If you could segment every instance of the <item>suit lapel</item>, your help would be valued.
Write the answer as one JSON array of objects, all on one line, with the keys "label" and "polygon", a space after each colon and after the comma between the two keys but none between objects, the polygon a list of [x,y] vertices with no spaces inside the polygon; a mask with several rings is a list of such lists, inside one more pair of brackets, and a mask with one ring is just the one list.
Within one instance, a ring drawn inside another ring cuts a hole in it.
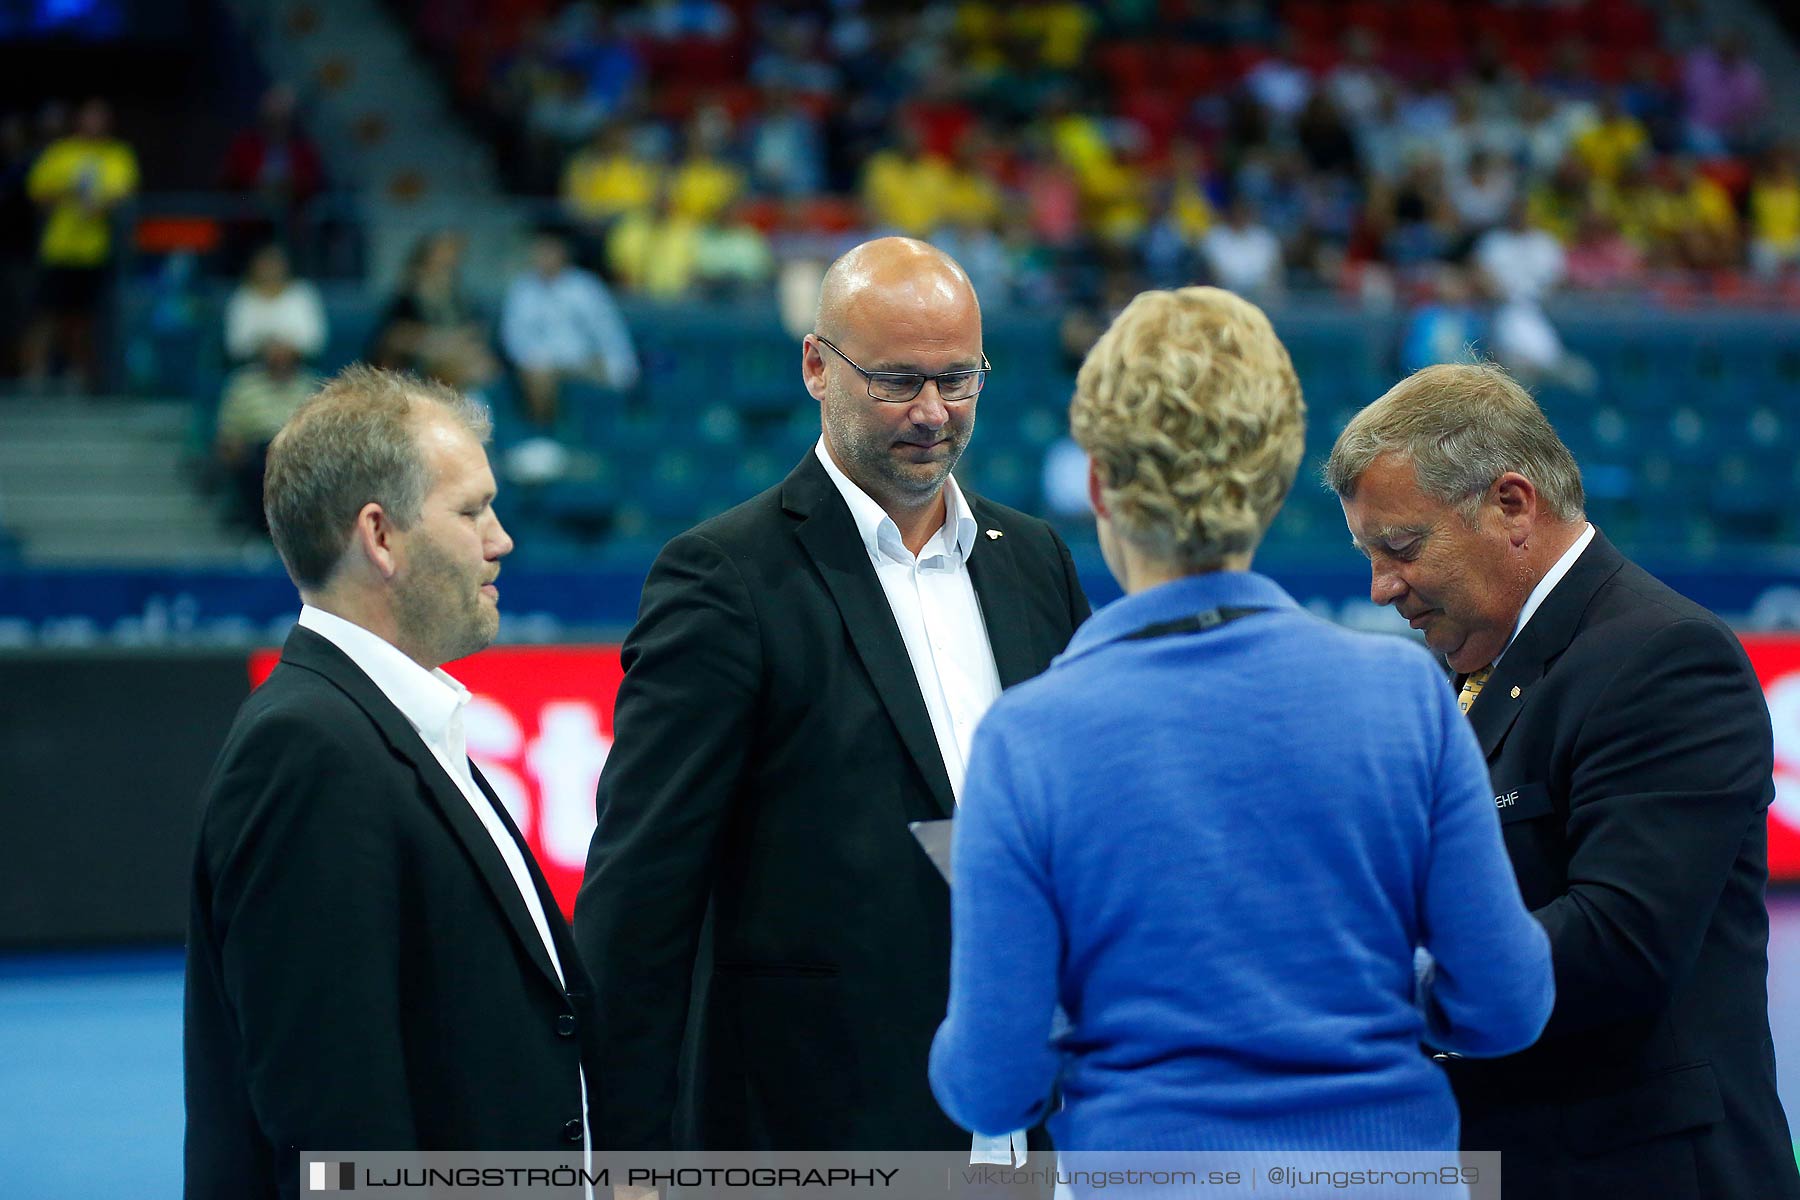
[{"label": "suit lapel", "polygon": [[783,484],[783,508],[801,519],[795,534],[813,563],[837,607],[858,656],[907,751],[920,770],[932,796],[945,816],[954,814],[954,796],[909,654],[849,510],[814,453],[809,453]]},{"label": "suit lapel", "polygon": [[[425,794],[456,837],[524,949],[558,991],[564,990],[514,879],[494,841],[464,795],[410,723],[372,680],[336,645],[306,628],[296,628],[283,649],[282,660],[324,676],[353,700],[367,714],[395,751],[412,766]],[[530,864],[530,859],[511,820],[482,780],[480,785]]]},{"label": "suit lapel", "polygon": [[[1027,622],[1016,619],[1022,587],[1013,545],[1004,535],[1007,531],[994,516],[988,503],[964,491],[977,523],[977,539],[967,563],[1003,690],[1033,676],[1041,667],[1042,657],[1034,653]],[[988,530],[997,530],[1003,536],[990,539]]]},{"label": "suit lapel", "polygon": [[1537,683],[1572,641],[1585,611],[1602,585],[1619,571],[1625,560],[1596,528],[1594,539],[1544,600],[1504,655],[1467,714],[1485,757],[1491,760]]}]

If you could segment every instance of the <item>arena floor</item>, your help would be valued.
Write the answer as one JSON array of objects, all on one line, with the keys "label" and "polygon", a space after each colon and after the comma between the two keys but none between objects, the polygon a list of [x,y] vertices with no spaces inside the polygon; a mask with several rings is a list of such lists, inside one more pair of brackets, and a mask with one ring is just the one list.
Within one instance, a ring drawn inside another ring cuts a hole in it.
[{"label": "arena floor", "polygon": [[[181,1188],[182,1097],[180,1052],[182,957],[179,947],[128,951],[23,955],[0,958],[0,1171],[6,1179],[5,1194],[33,1200],[85,1200],[104,1195],[125,1195],[147,1200],[179,1197]],[[1785,1107],[1798,1134],[1800,1107],[1800,892],[1771,897],[1770,1005]]]}]

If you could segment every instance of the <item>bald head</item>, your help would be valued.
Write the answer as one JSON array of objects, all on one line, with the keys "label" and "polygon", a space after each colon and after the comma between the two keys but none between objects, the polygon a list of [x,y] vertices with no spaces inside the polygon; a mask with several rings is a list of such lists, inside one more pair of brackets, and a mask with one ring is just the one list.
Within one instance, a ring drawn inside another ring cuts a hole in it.
[{"label": "bald head", "polygon": [[[822,283],[815,332],[803,339],[801,369],[808,391],[820,404],[825,447],[842,471],[889,514],[915,554],[944,519],[943,488],[972,433],[985,360],[978,302],[967,275],[951,257],[924,242],[895,236],[867,242],[846,253],[831,266]],[[895,399],[875,393],[877,375],[884,390],[911,397]]]},{"label": "bald head", "polygon": [[932,245],[912,238],[886,237],[859,244],[836,260],[827,271],[822,282],[815,331],[840,344],[858,328],[883,324],[896,314],[940,313],[969,322],[979,337],[980,308],[968,276],[954,259]]}]

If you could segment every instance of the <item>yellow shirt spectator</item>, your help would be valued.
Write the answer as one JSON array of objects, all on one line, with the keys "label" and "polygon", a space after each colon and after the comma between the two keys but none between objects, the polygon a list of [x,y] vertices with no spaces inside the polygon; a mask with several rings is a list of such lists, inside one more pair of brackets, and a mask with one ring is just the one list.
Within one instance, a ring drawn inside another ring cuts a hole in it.
[{"label": "yellow shirt spectator", "polygon": [[1626,167],[1645,153],[1649,147],[1648,134],[1642,124],[1628,115],[1620,114],[1587,127],[1573,138],[1571,149],[1595,179],[1608,184],[1618,179]]},{"label": "yellow shirt spectator", "polygon": [[1779,175],[1768,175],[1758,179],[1751,190],[1749,202],[1753,232],[1756,239],[1783,253],[1800,252],[1800,178],[1790,171]]},{"label": "yellow shirt spectator", "polygon": [[1201,188],[1191,180],[1184,179],[1176,184],[1171,197],[1170,211],[1176,228],[1185,241],[1195,242],[1208,231],[1217,219],[1217,213]]},{"label": "yellow shirt spectator", "polygon": [[607,257],[614,275],[627,290],[659,298],[673,298],[686,293],[693,284],[702,228],[695,220],[678,215],[657,215],[641,210],[622,217],[613,227],[607,239]]},{"label": "yellow shirt spectator", "polygon": [[973,73],[982,74],[997,70],[1004,64],[1004,58],[999,49],[1001,26],[1001,15],[994,5],[975,0],[957,6],[954,29],[965,55],[962,65]]},{"label": "yellow shirt spectator", "polygon": [[1087,7],[1069,0],[1060,2],[1021,6],[1010,15],[1014,33],[1037,42],[1040,65],[1053,70],[1070,70],[1080,65],[1094,24],[1094,18]]},{"label": "yellow shirt spectator", "polygon": [[138,164],[132,149],[117,139],[71,136],[49,144],[32,168],[26,182],[31,198],[49,209],[40,245],[40,260],[49,267],[98,268],[107,262],[111,248],[109,209],[132,195],[138,187]]},{"label": "yellow shirt spectator", "polygon": [[1677,195],[1670,209],[1670,218],[1679,223],[1679,228],[1699,228],[1722,233],[1736,233],[1738,226],[1738,217],[1729,193],[1721,184],[1703,175],[1695,175],[1685,190]]},{"label": "yellow shirt spectator", "polygon": [[947,166],[936,223],[948,222],[989,224],[1000,215],[1002,202],[1000,190],[992,180],[978,172]]},{"label": "yellow shirt spectator", "polygon": [[744,187],[743,173],[731,165],[709,157],[688,158],[678,169],[671,185],[671,202],[674,213],[699,222],[713,221],[738,198]]},{"label": "yellow shirt spectator", "polygon": [[876,227],[897,229],[912,236],[927,237],[941,220],[943,199],[952,179],[952,169],[943,159],[933,156],[910,156],[898,149],[888,149],[872,155],[865,168],[862,189],[864,202]]},{"label": "yellow shirt spectator", "polygon": [[584,149],[573,156],[565,169],[562,185],[563,201],[572,215],[584,221],[604,222],[624,214],[649,208],[655,200],[660,172],[655,164],[627,152],[602,152]]}]

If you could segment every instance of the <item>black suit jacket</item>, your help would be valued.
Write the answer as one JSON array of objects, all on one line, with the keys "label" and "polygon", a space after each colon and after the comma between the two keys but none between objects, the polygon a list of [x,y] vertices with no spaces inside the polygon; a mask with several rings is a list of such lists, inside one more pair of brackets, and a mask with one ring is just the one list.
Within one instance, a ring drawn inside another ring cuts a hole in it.
[{"label": "black suit jacket", "polygon": [[450,1149],[547,1151],[580,1149],[580,1036],[588,1002],[576,951],[545,881],[526,855],[572,993],[566,995],[504,860],[470,805],[405,718],[349,657],[321,636],[297,627],[270,678],[242,705],[208,784],[194,871],[186,973],[186,1193],[190,1198],[294,1195],[298,1182],[297,1151]]},{"label": "black suit jacket", "polygon": [[1550,934],[1558,995],[1545,1035],[1533,1049],[1500,1060],[1451,1062],[1448,1070],[1462,1108],[1465,1147],[1505,1151],[1503,1179],[1507,1196],[1543,1200],[1620,1196],[1760,1200],[1800,1196],[1787,1125],[1777,1096],[1767,1006],[1766,811],[1772,797],[1771,719],[1749,661],[1730,628],[1626,560],[1599,533],[1510,646],[1468,713],[1488,761],[1505,839],[1525,901]]},{"label": "black suit jacket", "polygon": [[[955,801],[908,654],[847,505],[811,452],[782,484],[673,540],[654,563],[625,652],[613,750],[598,785],[599,820],[576,908],[575,933],[600,997],[602,1087],[595,1113],[596,1137],[609,1148],[966,1149],[969,1139],[939,1111],[926,1081],[929,1043],[947,1008],[949,890],[909,833],[908,822],[951,816]],[[968,495],[981,534],[968,562],[1003,687],[1042,671],[1089,612],[1066,547],[1044,522]]]}]

